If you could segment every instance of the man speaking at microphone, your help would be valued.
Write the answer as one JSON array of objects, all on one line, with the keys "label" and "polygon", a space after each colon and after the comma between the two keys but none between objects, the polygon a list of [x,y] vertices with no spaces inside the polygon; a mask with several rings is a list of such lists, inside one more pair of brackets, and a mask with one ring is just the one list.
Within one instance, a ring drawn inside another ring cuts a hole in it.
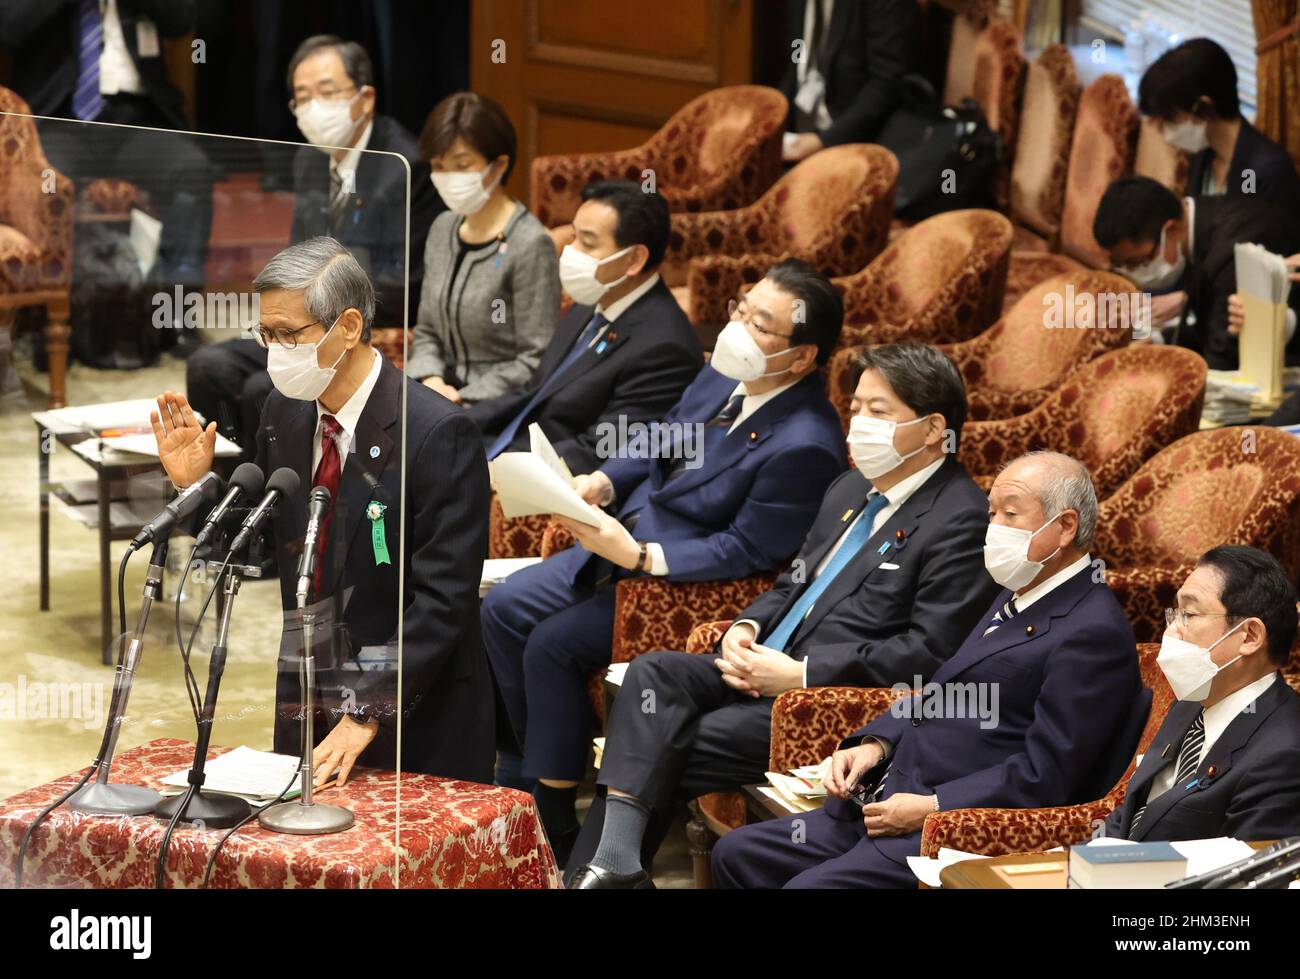
[{"label": "man speaking at microphone", "polygon": [[[268,348],[268,370],[275,388],[264,406],[256,439],[256,462],[265,474],[285,465],[299,474],[301,485],[275,508],[275,534],[282,601],[286,614],[276,691],[275,751],[299,753],[299,662],[301,643],[295,594],[312,490],[323,485],[334,502],[321,521],[313,593],[318,604],[329,600],[337,611],[332,630],[318,624],[315,644],[322,688],[342,691],[329,706],[331,729],[315,748],[315,781],[319,786],[337,770],[341,786],[355,764],[395,769],[397,726],[402,719],[402,770],[490,783],[494,756],[494,700],[479,627],[478,585],[486,549],[489,485],[481,439],[469,417],[431,389],[410,381],[369,344],[375,305],[374,287],[354,257],[333,238],[317,237],[291,246],[272,258],[253,282],[262,317],[253,334]],[[177,487],[186,487],[212,469],[216,424],[200,427],[183,394],[162,394],[152,421],[163,466]],[[398,703],[397,637],[399,600],[402,608],[402,703]],[[338,670],[322,654],[331,630],[340,644]],[[401,500],[403,427],[405,423],[406,500]]]}]

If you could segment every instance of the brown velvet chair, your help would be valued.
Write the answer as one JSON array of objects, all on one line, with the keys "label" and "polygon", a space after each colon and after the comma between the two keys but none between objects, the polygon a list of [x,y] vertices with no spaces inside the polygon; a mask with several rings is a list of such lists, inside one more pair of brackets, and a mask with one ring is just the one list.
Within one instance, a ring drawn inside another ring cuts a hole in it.
[{"label": "brown velvet chair", "polygon": [[498,498],[494,492],[491,500],[489,519],[488,557],[493,559],[527,557],[544,555],[543,546],[544,535],[551,517],[545,514],[514,518],[505,517]]},{"label": "brown velvet chair", "polygon": [[1081,87],[1072,55],[1064,45],[1054,44],[1046,48],[1027,68],[1018,140],[1010,180],[1010,216],[1015,227],[1013,249],[1017,252],[1047,252],[1058,246],[1071,143],[1080,99]]},{"label": "brown velvet chair", "polygon": [[26,101],[7,88],[0,90],[0,136],[0,322],[9,335],[11,350],[16,311],[27,307],[44,307],[46,314],[44,342],[49,361],[50,383],[49,407],[62,407],[66,402],[66,375],[69,344],[69,296],[72,256],[74,186],[69,179],[49,165]]},{"label": "brown velvet chair", "polygon": [[1106,499],[1155,452],[1197,430],[1204,396],[1206,365],[1200,356],[1183,348],[1138,344],[1106,354],[1079,367],[1039,405],[1027,413],[1005,419],[967,422],[962,432],[960,457],[978,484],[988,490],[1002,465],[1031,450],[1056,450],[1073,456],[1089,469],[1099,499]]},{"label": "brown velvet chair", "polygon": [[1135,155],[1134,168],[1135,174],[1152,178],[1163,184],[1180,197],[1184,194],[1189,175],[1190,159],[1187,153],[1172,146],[1163,138],[1159,122],[1153,118],[1146,118],[1141,120]]},{"label": "brown velvet chair", "polygon": [[720,324],[729,317],[728,303],[745,283],[757,281],[766,269],[782,258],[792,256],[803,259],[828,275],[848,275],[861,270],[881,252],[887,242],[898,170],[897,159],[885,148],[867,144],[843,144],[816,152],[789,171],[754,204],[735,210],[673,215],[669,245],[660,271],[694,324]]},{"label": "brown velvet chair", "polygon": [[944,105],[953,105],[968,97],[974,97],[977,55],[976,50],[980,34],[988,25],[996,13],[998,5],[997,0],[969,0],[953,18],[952,23],[943,96]]},{"label": "brown velvet chair", "polygon": [[656,190],[674,212],[732,210],[752,203],[780,177],[782,136],[788,109],[786,98],[778,90],[753,84],[715,88],[690,101],[642,145],[623,151],[539,156],[532,162],[530,188],[532,209],[546,228],[570,223],[581,201],[581,192],[590,181],[605,179],[628,179],[640,184],[646,179],[644,171],[653,170]]},{"label": "brown velvet chair", "polygon": [[974,99],[980,105],[990,129],[1000,137],[1003,152],[992,185],[993,197],[1000,208],[1006,208],[1009,200],[1010,175],[1017,148],[1021,117],[1021,108],[1027,64],[1021,50],[1021,34],[1010,21],[993,20],[978,36],[975,46],[975,62],[972,86]]},{"label": "brown velvet chair", "polygon": [[1293,581],[1300,566],[1300,439],[1269,426],[1225,428],[1192,433],[1155,454],[1100,505],[1093,555],[1104,562],[1107,583],[1123,605],[1139,642],[1158,641],[1165,628],[1163,610],[1176,604],[1175,594],[1203,552],[1221,543],[1263,548],[1278,558]]}]

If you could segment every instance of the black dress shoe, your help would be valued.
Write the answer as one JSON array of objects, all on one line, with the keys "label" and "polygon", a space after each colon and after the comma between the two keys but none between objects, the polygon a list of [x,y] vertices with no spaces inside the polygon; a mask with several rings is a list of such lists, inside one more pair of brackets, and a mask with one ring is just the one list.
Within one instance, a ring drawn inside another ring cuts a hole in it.
[{"label": "black dress shoe", "polygon": [[567,889],[655,889],[655,885],[647,872],[643,868],[631,874],[618,874],[590,864],[588,864],[579,869],[569,884]]}]

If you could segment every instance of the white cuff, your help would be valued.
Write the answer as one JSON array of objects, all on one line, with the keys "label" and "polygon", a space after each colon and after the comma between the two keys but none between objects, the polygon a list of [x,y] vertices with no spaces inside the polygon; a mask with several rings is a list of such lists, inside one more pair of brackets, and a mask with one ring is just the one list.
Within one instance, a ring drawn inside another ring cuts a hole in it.
[{"label": "white cuff", "polygon": [[658,576],[668,575],[669,571],[665,556],[662,547],[657,543],[649,543],[646,545],[649,558],[649,573]]},{"label": "white cuff", "polygon": [[808,659],[806,656],[802,663],[802,685],[805,689],[809,686],[808,681]]},{"label": "white cuff", "polygon": [[732,627],[742,624],[749,624],[753,629],[755,634],[753,642],[758,642],[761,634],[761,630],[758,622],[751,619],[741,619],[733,622]]}]

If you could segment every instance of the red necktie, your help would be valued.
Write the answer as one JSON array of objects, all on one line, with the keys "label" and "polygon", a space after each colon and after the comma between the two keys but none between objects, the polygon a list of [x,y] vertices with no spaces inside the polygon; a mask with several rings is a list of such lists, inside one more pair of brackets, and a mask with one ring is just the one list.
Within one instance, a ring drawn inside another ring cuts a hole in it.
[{"label": "red necktie", "polygon": [[[343,430],[333,415],[323,414],[321,418],[322,427],[321,456],[315,472],[312,485],[326,487],[330,492],[332,500],[337,501],[341,472],[341,459],[337,440]],[[314,581],[316,599],[321,598],[321,587],[324,569],[324,557],[333,510],[333,505],[323,519],[316,545],[316,565]]]}]

